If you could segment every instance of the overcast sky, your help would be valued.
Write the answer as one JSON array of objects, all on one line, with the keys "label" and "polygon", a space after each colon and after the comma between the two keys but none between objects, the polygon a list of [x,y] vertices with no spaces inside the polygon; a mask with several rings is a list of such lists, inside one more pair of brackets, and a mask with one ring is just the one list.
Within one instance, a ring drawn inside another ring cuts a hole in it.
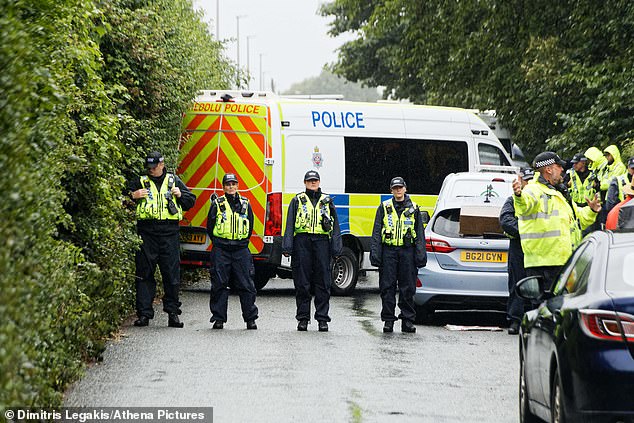
[{"label": "overcast sky", "polygon": [[[240,67],[246,69],[247,65],[247,35],[249,38],[249,66],[252,77],[250,89],[260,89],[260,72],[266,82],[265,89],[270,89],[270,79],[274,80],[278,93],[286,90],[294,83],[319,75],[324,64],[336,61],[336,49],[351,37],[335,39],[327,35],[328,24],[331,19],[318,16],[317,11],[323,0],[194,0],[194,7],[205,10],[206,20],[210,25],[210,31],[214,36],[218,33],[220,40],[227,40],[225,54],[232,62],[237,62],[237,16],[241,16],[239,20],[239,33]],[[219,19],[215,17],[219,1]],[[260,69],[260,56],[263,61]]]}]

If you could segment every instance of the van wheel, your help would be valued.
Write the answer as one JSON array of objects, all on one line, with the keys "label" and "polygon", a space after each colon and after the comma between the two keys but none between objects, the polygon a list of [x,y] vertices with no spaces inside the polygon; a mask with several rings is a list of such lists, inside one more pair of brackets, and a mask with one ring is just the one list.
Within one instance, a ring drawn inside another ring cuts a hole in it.
[{"label": "van wheel", "polygon": [[358,260],[354,252],[349,247],[343,247],[341,256],[332,262],[332,284],[331,288],[334,295],[346,295],[351,294],[357,284],[359,269],[359,265]]},{"label": "van wheel", "polygon": [[255,268],[254,283],[257,291],[259,291],[265,287],[270,279],[275,276],[275,268],[270,268],[266,266],[262,266],[256,265]]}]

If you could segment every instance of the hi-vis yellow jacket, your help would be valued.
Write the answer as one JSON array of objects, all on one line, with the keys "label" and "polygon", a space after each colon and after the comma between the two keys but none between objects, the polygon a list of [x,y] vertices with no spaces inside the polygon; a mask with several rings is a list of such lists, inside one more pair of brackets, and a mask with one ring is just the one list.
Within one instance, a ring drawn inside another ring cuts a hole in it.
[{"label": "hi-vis yellow jacket", "polygon": [[525,267],[557,266],[565,263],[581,240],[581,230],[587,227],[595,221],[597,214],[588,206],[582,208],[573,203],[572,207],[560,192],[535,179],[530,181],[522,191],[520,196],[513,195],[516,215],[517,216]]}]

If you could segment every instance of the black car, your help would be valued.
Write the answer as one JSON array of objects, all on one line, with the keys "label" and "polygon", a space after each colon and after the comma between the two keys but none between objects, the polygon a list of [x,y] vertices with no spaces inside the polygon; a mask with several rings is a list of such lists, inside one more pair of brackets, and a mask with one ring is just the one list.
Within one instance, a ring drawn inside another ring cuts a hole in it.
[{"label": "black car", "polygon": [[597,231],[587,236],[570,258],[552,287],[541,288],[539,277],[529,277],[520,281],[516,288],[522,297],[543,302],[537,308],[526,313],[520,327],[520,368],[519,397],[521,422],[532,422],[542,420],[556,422],[634,422],[634,232]]}]

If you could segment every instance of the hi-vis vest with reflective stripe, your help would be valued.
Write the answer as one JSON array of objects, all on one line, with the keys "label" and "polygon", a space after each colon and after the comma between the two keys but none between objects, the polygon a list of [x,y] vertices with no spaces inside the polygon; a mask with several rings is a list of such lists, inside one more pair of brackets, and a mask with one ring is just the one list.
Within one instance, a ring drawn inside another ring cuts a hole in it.
[{"label": "hi-vis vest with reflective stripe", "polygon": [[325,231],[322,225],[322,220],[325,218],[329,220],[332,227],[332,219],[330,213],[329,200],[329,196],[322,194],[320,197],[315,208],[306,193],[299,193],[296,197],[298,201],[298,207],[295,221],[294,234],[304,233],[330,235],[333,230]]},{"label": "hi-vis vest with reflective stripe", "polygon": [[136,213],[137,219],[142,220],[181,220],[183,216],[183,212],[175,197],[172,199],[178,211],[176,214],[170,214],[168,208],[168,202],[166,195],[174,185],[175,178],[173,174],[167,173],[164,178],[161,187],[159,191],[154,183],[150,180],[148,176],[144,175],[140,177],[142,187],[149,190],[148,197],[144,198],[137,202]]},{"label": "hi-vis vest with reflective stripe", "polygon": [[391,246],[403,246],[405,237],[409,232],[412,242],[416,239],[415,224],[415,212],[418,207],[413,201],[410,206],[399,215],[396,211],[393,202],[393,198],[382,202],[384,213],[382,231],[382,243]]},{"label": "hi-vis vest with reflective stripe", "polygon": [[570,177],[570,188],[569,192],[573,201],[578,204],[586,204],[586,198],[593,198],[596,192],[591,181],[589,177],[582,183],[580,176],[574,169],[569,169]]},{"label": "hi-vis vest with reflective stripe", "polygon": [[238,212],[233,212],[224,195],[214,200],[217,208],[215,225],[213,229],[213,236],[230,240],[242,240],[248,238],[250,230],[248,216],[248,207],[249,203],[248,199],[244,197],[240,196],[241,207]]},{"label": "hi-vis vest with reflective stripe", "polygon": [[581,240],[581,229],[584,229],[595,221],[597,215],[588,206],[580,208],[573,204],[572,209],[561,193],[533,179],[522,191],[521,196],[514,196],[514,202],[523,253],[525,267],[557,266],[565,263]]}]

